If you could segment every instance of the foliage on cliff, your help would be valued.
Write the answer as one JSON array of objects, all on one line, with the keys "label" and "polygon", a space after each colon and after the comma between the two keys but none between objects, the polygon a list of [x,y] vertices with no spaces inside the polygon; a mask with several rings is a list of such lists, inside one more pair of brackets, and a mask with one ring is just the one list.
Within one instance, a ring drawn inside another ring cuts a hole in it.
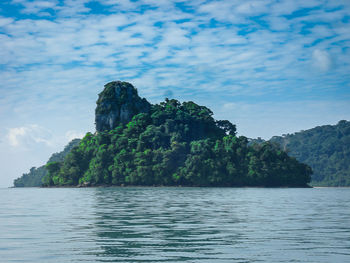
[{"label": "foliage on cliff", "polygon": [[286,135],[281,137],[277,136],[273,137],[270,141],[278,143],[285,149],[288,151],[289,155],[293,156],[298,160],[309,165],[313,169],[312,184],[322,186],[350,186],[350,122],[343,120],[336,125],[326,125],[313,128],[308,130]]},{"label": "foliage on cliff", "polygon": [[217,121],[212,117],[213,113],[206,107],[198,105],[191,101],[181,103],[175,99],[170,100],[166,99],[165,102],[151,106],[149,112],[136,114],[131,121],[125,124],[121,122],[114,129],[102,131],[95,134],[87,133],[80,143],[65,158],[63,162],[53,162],[46,164],[49,174],[43,179],[46,186],[83,185],[154,185],[213,186],[305,186],[310,181],[311,169],[307,166],[290,157],[276,145],[271,143],[249,146],[247,138],[236,136],[236,127],[228,121]]},{"label": "foliage on cliff", "polygon": [[[47,170],[45,165],[44,165],[37,168],[36,167],[32,167],[29,172],[24,174],[20,177],[14,180],[14,186],[17,187],[38,187],[42,185],[42,178],[46,176],[47,174]],[[60,162],[64,161],[64,157],[70,152],[73,147],[77,145],[80,141],[80,139],[73,139],[69,144],[65,146],[64,150],[60,152],[52,154],[47,163],[52,162]]]}]

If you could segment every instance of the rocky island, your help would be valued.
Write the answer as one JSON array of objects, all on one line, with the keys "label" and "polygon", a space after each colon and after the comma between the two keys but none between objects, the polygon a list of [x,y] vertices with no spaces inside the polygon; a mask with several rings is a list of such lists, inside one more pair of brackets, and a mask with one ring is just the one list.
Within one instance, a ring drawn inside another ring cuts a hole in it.
[{"label": "rocky island", "polygon": [[214,120],[212,111],[191,101],[182,103],[174,99],[167,99],[159,104],[151,104],[145,99],[138,96],[137,89],[130,83],[117,81],[106,84],[97,101],[96,114],[96,134],[88,133],[65,157],[62,162],[49,162],[46,166],[48,173],[43,179],[43,186],[89,186],[110,185],[121,186],[132,185],[155,186],[224,186],[307,187],[311,177],[312,171],[310,167],[289,156],[278,144],[267,142],[260,144],[250,145],[247,138],[243,136],[236,136],[236,126],[226,120]]}]

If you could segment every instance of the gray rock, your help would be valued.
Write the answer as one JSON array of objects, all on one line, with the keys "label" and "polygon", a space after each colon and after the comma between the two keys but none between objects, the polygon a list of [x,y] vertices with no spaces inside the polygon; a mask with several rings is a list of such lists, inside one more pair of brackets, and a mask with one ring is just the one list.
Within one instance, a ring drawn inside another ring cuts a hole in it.
[{"label": "gray rock", "polygon": [[104,90],[100,93],[97,102],[97,106],[95,112],[95,117],[96,131],[99,132],[112,129],[118,126],[120,123],[125,124],[129,122],[132,118],[134,116],[139,113],[146,113],[150,111],[151,105],[147,100],[138,96],[137,89],[133,87],[133,85],[127,82],[114,81],[109,83],[104,86]]}]

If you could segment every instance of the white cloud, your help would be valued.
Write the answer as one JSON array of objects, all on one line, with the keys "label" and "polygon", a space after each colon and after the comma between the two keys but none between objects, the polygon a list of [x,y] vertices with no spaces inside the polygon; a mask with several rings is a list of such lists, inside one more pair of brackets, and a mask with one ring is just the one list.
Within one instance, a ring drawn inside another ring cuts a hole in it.
[{"label": "white cloud", "polygon": [[29,1],[23,0],[12,0],[12,3],[21,5],[24,7],[21,11],[22,13],[27,14],[35,14],[39,16],[43,16],[42,15],[46,16],[50,16],[50,13],[46,12],[43,12],[43,10],[51,9],[55,9],[57,4],[58,4],[57,0],[44,1],[44,0]]},{"label": "white cloud", "polygon": [[236,11],[239,13],[247,15],[259,14],[264,13],[268,11],[268,6],[270,3],[270,1],[266,1],[246,1],[238,6],[237,5]]},{"label": "white cloud", "polygon": [[70,141],[74,139],[80,138],[80,139],[84,137],[85,135],[84,133],[73,130],[70,130],[66,132],[65,137],[66,137],[68,141]]},{"label": "white cloud", "polygon": [[18,146],[20,144],[18,136],[19,137],[23,137],[27,132],[27,128],[25,127],[18,127],[20,128],[15,128],[9,129],[9,131],[7,137],[10,145],[13,146]]},{"label": "white cloud", "polygon": [[41,143],[47,146],[53,146],[52,135],[51,131],[48,130],[43,127],[33,124],[31,125],[13,128],[9,128],[6,137],[8,141],[8,144],[13,147],[19,147],[26,148],[31,146],[34,144],[39,144]]},{"label": "white cloud", "polygon": [[325,51],[317,49],[315,49],[312,54],[313,63],[314,67],[324,72],[329,70],[331,68],[332,64],[332,62],[329,54]]},{"label": "white cloud", "polygon": [[65,0],[64,3],[64,5],[56,7],[59,13],[60,16],[68,18],[76,17],[83,13],[87,13],[91,10],[89,8],[85,6],[85,4],[91,1],[89,0]]},{"label": "white cloud", "polygon": [[291,25],[291,24],[285,17],[277,16],[269,16],[267,19],[268,22],[271,30],[278,30],[280,31],[285,30],[289,30]]},{"label": "white cloud", "polygon": [[12,18],[0,17],[0,27],[1,27],[5,26],[13,22],[13,19]]},{"label": "white cloud", "polygon": [[30,125],[22,126],[21,127],[9,128],[5,137],[5,140],[0,143],[5,144],[13,148],[11,149],[16,152],[31,151],[34,149],[46,148],[50,148],[51,150],[63,148],[63,146],[72,140],[78,138],[83,138],[85,135],[85,133],[80,131],[74,130],[69,130],[62,134],[55,134],[50,130],[44,127],[35,124]]}]

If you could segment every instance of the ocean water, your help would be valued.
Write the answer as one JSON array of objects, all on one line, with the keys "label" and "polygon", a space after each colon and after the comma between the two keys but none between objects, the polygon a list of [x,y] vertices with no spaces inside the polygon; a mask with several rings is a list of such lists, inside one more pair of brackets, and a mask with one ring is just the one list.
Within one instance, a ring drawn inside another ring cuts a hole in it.
[{"label": "ocean water", "polygon": [[222,262],[328,262],[350,262],[350,188],[277,189],[259,188],[148,188],[144,187],[126,188],[112,188],[46,188],[0,189],[0,262],[60,262],[206,262],[211,263]]}]

